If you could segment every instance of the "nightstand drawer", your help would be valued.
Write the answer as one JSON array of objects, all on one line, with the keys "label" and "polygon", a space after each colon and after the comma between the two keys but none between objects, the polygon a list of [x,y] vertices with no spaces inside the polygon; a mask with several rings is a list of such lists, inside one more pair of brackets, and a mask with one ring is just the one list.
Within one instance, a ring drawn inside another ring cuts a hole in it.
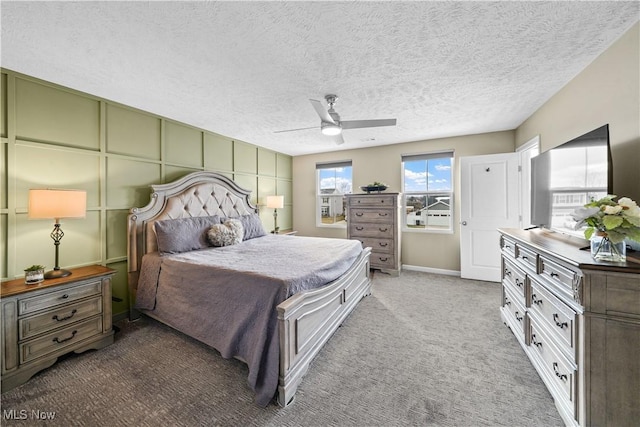
[{"label": "nightstand drawer", "polygon": [[54,352],[69,346],[75,346],[78,342],[102,333],[103,325],[101,315],[85,321],[71,325],[67,327],[45,335],[39,338],[28,340],[20,344],[20,362],[25,363]]},{"label": "nightstand drawer", "polygon": [[20,335],[19,339],[25,339],[87,318],[102,313],[102,297],[94,297],[94,298],[76,303],[67,305],[56,310],[49,311],[45,313],[21,319],[19,329]]},{"label": "nightstand drawer", "polygon": [[349,218],[352,223],[360,222],[387,223],[393,223],[393,210],[386,210],[364,209],[355,208],[351,210],[351,217]]},{"label": "nightstand drawer", "polygon": [[66,304],[83,298],[95,295],[100,295],[102,291],[102,282],[99,280],[91,282],[57,291],[51,292],[46,294],[28,298],[23,298],[19,300],[19,308],[18,306],[19,315],[23,315],[35,312],[44,309],[52,308],[62,304]]}]

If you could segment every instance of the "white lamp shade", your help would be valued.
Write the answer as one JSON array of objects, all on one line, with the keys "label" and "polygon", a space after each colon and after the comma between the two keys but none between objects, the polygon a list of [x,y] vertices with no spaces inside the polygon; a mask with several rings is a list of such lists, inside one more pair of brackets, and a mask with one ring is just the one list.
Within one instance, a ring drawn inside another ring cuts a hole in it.
[{"label": "white lamp shade", "polygon": [[39,189],[31,189],[29,192],[29,198],[28,217],[31,219],[40,219],[81,218],[86,217],[86,191],[80,190]]},{"label": "white lamp shade", "polygon": [[267,199],[266,204],[267,208],[278,209],[282,209],[284,205],[284,196],[280,195],[276,195],[272,196],[267,196]]}]

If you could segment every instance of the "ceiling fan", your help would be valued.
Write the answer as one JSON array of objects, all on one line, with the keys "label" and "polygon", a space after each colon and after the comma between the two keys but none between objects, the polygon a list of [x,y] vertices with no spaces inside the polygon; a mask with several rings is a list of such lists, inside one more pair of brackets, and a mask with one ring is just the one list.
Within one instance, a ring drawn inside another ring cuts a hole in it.
[{"label": "ceiling fan", "polygon": [[[337,144],[341,144],[345,142],[342,135],[342,129],[350,129],[385,126],[396,126],[396,119],[353,120],[347,121],[341,121],[338,113],[334,110],[334,106],[338,97],[337,95],[329,94],[324,97],[329,106],[327,111],[319,100],[309,99],[309,100],[319,116],[321,120],[320,127],[322,133],[328,136],[332,136]],[[289,132],[317,128],[317,126],[312,127],[294,129],[277,131],[273,133]]]}]

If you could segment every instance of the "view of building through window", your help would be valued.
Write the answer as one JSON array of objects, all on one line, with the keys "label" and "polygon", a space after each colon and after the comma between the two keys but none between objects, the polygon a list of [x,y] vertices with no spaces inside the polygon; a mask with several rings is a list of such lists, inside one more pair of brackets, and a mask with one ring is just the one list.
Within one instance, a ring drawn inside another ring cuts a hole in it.
[{"label": "view of building through window", "polygon": [[316,166],[317,172],[317,225],[346,225],[345,217],[346,207],[346,200],[344,195],[352,193],[352,170],[351,161],[346,162],[336,162],[328,164],[319,164]]},{"label": "view of building through window", "polygon": [[453,152],[431,154],[403,156],[404,191],[403,192],[405,212],[404,225],[408,228],[413,229],[452,230],[453,198],[452,166]]}]

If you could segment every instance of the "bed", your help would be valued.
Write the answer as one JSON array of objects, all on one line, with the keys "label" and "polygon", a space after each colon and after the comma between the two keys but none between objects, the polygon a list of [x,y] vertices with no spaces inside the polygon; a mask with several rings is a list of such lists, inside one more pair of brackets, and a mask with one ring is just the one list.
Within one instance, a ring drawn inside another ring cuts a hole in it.
[{"label": "bed", "polygon": [[130,319],[137,319],[143,313],[215,348],[226,358],[235,357],[249,366],[248,384],[255,392],[257,405],[266,406],[275,398],[280,407],[290,403],[313,358],[363,297],[370,294],[371,284],[369,270],[370,248],[363,248],[358,241],[266,234],[224,247],[209,247],[201,242],[191,244],[188,232],[181,232],[174,244],[181,248],[167,252],[166,224],[196,223],[200,228],[211,222],[229,224],[228,218],[242,219],[246,237],[257,217],[258,209],[250,201],[250,193],[225,176],[213,172],[202,171],[192,173],[172,183],[152,185],[151,203],[144,207],[131,209],[128,219],[128,279],[130,291]]}]

